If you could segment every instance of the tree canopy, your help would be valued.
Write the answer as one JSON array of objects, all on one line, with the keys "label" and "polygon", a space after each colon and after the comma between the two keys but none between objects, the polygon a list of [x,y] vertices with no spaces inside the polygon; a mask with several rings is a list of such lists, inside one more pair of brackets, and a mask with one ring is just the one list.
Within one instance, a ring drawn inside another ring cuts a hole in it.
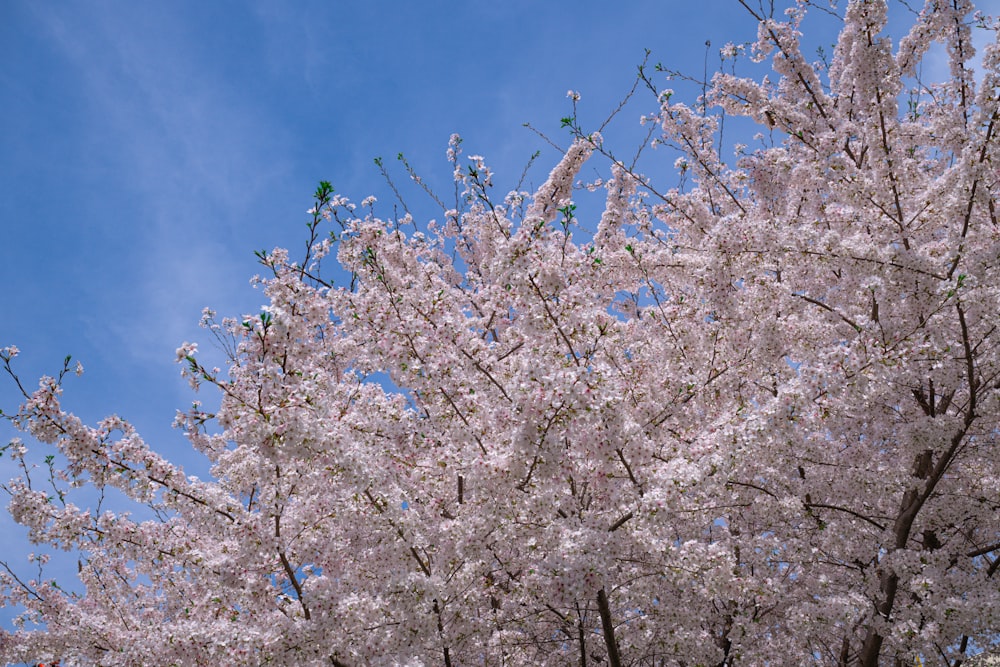
[{"label": "tree canopy", "polygon": [[[975,62],[972,29],[998,29],[966,0],[929,0],[898,43],[886,36],[887,2],[851,0],[830,63],[809,61],[800,48],[803,6],[777,17],[741,0],[760,25],[750,57],[771,63],[768,78],[715,74],[702,100],[684,104],[643,67],[636,86],[654,93],[658,111],[644,118],[684,181],[661,189],[570,115],[571,146],[536,192],[498,192],[484,158],[464,156],[456,136],[448,152],[460,196],[436,221],[377,217],[369,199],[356,205],[322,182],[316,192],[305,257],[280,249],[261,254],[268,307],[257,316],[219,320],[208,310],[203,324],[229,353],[225,372],[202,366],[193,343],[177,349],[192,384],[219,392],[222,405],[211,415],[196,406],[177,421],[213,465],[211,481],[189,478],[116,416],[91,427],[60,407],[63,373],[43,380],[9,419],[38,445],[15,440],[4,451],[25,463],[22,477],[9,483],[10,511],[38,544],[78,551],[83,594],[0,570],[1,599],[27,608],[24,628],[0,635],[0,659],[87,665],[297,664],[862,665],[956,665],[993,646],[1000,623],[1000,319],[999,141],[1000,49],[994,39]],[[148,521],[73,505],[74,486],[117,489],[156,514]],[[721,138],[721,120],[735,115],[754,122],[760,133],[731,157]],[[68,464],[51,468],[51,487],[31,475],[28,449],[53,445]],[[944,46],[949,70],[939,81],[923,81],[920,67],[935,43]],[[574,199],[587,190],[605,193],[603,208],[591,217]],[[580,180],[587,160],[608,172],[602,180]],[[16,347],[6,347],[0,359],[14,381]],[[342,270],[333,281],[322,265],[335,258]]]}]

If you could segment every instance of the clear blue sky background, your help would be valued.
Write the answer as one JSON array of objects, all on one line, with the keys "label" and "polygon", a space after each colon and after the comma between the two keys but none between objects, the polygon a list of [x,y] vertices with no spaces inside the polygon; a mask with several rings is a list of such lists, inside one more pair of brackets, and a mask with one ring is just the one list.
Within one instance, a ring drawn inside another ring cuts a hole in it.
[{"label": "clear blue sky background", "polygon": [[[521,125],[527,121],[566,144],[558,119],[569,112],[566,90],[581,91],[585,118],[601,120],[627,91],[647,47],[653,60],[701,76],[708,39],[712,42],[710,69],[718,67],[718,46],[752,40],[757,27],[735,0],[533,1],[298,1],[49,2],[0,0],[0,283],[3,287],[0,344],[21,347],[20,374],[31,385],[43,373],[54,373],[67,353],[84,362],[86,374],[68,381],[65,405],[91,423],[112,412],[125,416],[160,450],[203,477],[207,472],[169,423],[194,398],[174,361],[174,350],[184,340],[210,342],[197,325],[203,306],[234,316],[257,311],[264,298],[247,283],[257,270],[254,249],[303,245],[311,191],[322,178],[358,202],[369,193],[379,194],[382,214],[392,213],[373,159],[382,155],[391,168],[402,151],[421,172],[447,184],[450,170],[443,156],[450,133],[461,133],[467,153],[486,155],[501,191],[513,186],[532,152],[544,151],[531,178],[537,186],[560,155]],[[31,548],[5,512],[0,515],[0,556],[16,565]],[[618,121],[625,132],[635,127],[638,114],[654,107],[648,96]],[[11,411],[18,402],[10,383],[0,379],[0,407]],[[835,40],[827,25],[817,42],[828,46]],[[0,627],[8,622],[11,612],[0,609]],[[13,474],[3,458],[0,478]],[[0,424],[0,441],[12,434]]]}]

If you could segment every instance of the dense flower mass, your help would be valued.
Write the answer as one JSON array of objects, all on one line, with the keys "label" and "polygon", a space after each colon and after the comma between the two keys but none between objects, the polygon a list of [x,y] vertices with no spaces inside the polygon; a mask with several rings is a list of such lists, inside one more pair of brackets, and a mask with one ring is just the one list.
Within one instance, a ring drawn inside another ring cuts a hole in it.
[{"label": "dense flower mass", "polygon": [[[12,419],[27,437],[56,446],[69,463],[54,479],[114,488],[156,509],[156,521],[88,511],[21,478],[10,483],[10,511],[38,544],[78,550],[83,596],[0,570],[3,601],[23,605],[45,628],[0,634],[0,660],[87,665],[322,664],[331,665],[958,665],[993,645],[1000,627],[1000,233],[996,202],[1000,187],[1000,47],[988,44],[974,77],[971,28],[994,29],[966,0],[930,1],[898,45],[885,36],[886,2],[852,0],[829,68],[808,62],[799,49],[801,10],[779,20],[762,14],[753,56],[773,63],[772,79],[717,74],[700,109],[658,90],[657,143],[680,150],[681,187],[658,189],[569,118],[576,140],[536,193],[493,197],[490,170],[478,155],[464,165],[457,136],[448,152],[465,198],[438,223],[378,219],[370,197],[357,208],[323,182],[316,194],[309,255],[295,263],[283,249],[262,255],[270,304],[259,316],[204,324],[232,346],[227,375],[201,366],[193,343],[176,351],[192,382],[222,392],[215,415],[196,407],[179,418],[194,446],[212,460],[214,480],[197,481],[154,452],[127,423],[114,417],[90,427],[60,407],[61,377],[44,379]],[[608,166],[604,211],[592,220],[577,212],[578,174],[587,159]],[[760,123],[760,147],[742,147],[735,162],[719,154],[721,113]],[[933,85],[914,76],[934,42],[944,44],[951,72]],[[319,258],[334,255],[349,277],[337,286],[320,273]],[[19,441],[7,450],[21,459],[32,446]],[[0,355],[11,376],[15,347]]]}]

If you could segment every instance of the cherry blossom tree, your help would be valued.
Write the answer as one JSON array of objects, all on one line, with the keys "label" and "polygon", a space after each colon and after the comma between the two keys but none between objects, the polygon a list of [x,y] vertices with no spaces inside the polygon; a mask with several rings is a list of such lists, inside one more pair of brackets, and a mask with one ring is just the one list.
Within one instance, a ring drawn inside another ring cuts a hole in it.
[{"label": "cherry blossom tree", "polygon": [[[887,2],[851,0],[831,63],[811,63],[800,49],[803,6],[779,17],[741,0],[760,25],[750,57],[771,63],[771,78],[716,74],[704,100],[685,106],[644,67],[637,86],[654,92],[658,111],[644,119],[684,180],[668,189],[619,158],[574,115],[564,120],[575,140],[540,188],[497,196],[484,159],[463,156],[457,137],[448,152],[461,195],[435,222],[376,218],[371,198],[356,206],[323,183],[316,192],[306,256],[296,261],[281,248],[261,255],[269,304],[259,316],[203,322],[229,352],[226,373],[201,365],[195,344],[183,344],[177,356],[192,384],[222,396],[214,415],[197,406],[177,418],[193,445],[214,464],[210,482],[188,477],[117,417],[89,427],[59,404],[65,374],[43,380],[11,418],[27,439],[55,447],[68,465],[52,468],[49,489],[32,476],[23,440],[6,446],[25,471],[8,485],[11,512],[38,544],[79,552],[82,594],[3,568],[3,600],[27,608],[24,628],[0,636],[0,659],[83,665],[303,664],[692,665],[958,665],[993,646],[1000,623],[1000,231],[995,204],[1000,187],[1000,47],[989,43],[974,71],[973,28],[997,31],[967,0],[930,0],[898,43],[886,36]],[[81,486],[116,489],[155,513],[148,521],[76,506],[70,501]],[[738,115],[758,124],[757,147],[723,148],[721,121]],[[949,68],[939,82],[922,81],[920,67],[935,43],[944,46]],[[608,171],[604,181],[581,183],[579,173],[586,160]],[[601,211],[584,214],[586,187],[605,193]],[[334,282],[321,264],[335,257],[343,271]],[[14,347],[0,357],[15,381]]]}]

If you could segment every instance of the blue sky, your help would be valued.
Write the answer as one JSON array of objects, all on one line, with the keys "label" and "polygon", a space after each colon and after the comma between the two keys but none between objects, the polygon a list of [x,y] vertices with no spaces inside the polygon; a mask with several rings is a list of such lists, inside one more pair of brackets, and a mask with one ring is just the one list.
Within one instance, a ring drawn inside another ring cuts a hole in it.
[{"label": "blue sky", "polygon": [[[480,1],[267,2],[263,1],[79,2],[0,0],[0,284],[4,285],[0,345],[18,345],[21,377],[32,385],[39,375],[55,372],[67,353],[82,361],[87,373],[68,382],[64,405],[91,423],[113,412],[130,419],[154,446],[198,474],[206,473],[170,422],[194,398],[174,361],[174,351],[184,340],[210,342],[196,324],[205,305],[227,316],[257,311],[264,300],[247,282],[257,270],[254,249],[303,245],[310,193],[321,178],[356,201],[378,193],[383,215],[392,211],[372,158],[382,155],[391,168],[402,151],[420,172],[446,185],[450,170],[443,156],[450,133],[462,134],[467,154],[485,154],[499,186],[513,186],[532,152],[543,150],[531,179],[537,185],[560,156],[521,124],[530,123],[566,144],[558,119],[570,110],[566,90],[580,91],[585,118],[603,119],[625,94],[647,47],[654,61],[700,76],[707,39],[711,41],[710,69],[718,64],[718,46],[753,39],[757,27],[735,0],[598,2]],[[14,563],[31,549],[6,513],[0,515],[4,554]],[[637,115],[654,107],[648,97],[618,120],[624,134],[636,127]],[[0,381],[0,407],[10,411],[18,403],[10,383]],[[0,459],[0,478],[10,478],[12,470]],[[819,40],[829,46],[835,36],[826,31]],[[12,435],[3,425],[0,441]],[[0,626],[10,614],[0,609]]]},{"label": "blue sky", "polygon": [[[569,111],[566,89],[580,90],[593,117],[608,113],[626,91],[647,46],[660,61],[701,73],[706,40],[750,39],[756,29],[730,0],[710,0],[710,5],[730,10],[710,16],[703,3],[630,2],[611,10],[602,2],[192,2],[42,3],[5,0],[0,5],[0,219],[4,240],[0,253],[6,315],[0,325],[0,342],[20,346],[25,377],[52,370],[67,353],[82,361],[88,373],[69,388],[68,403],[90,419],[117,410],[148,432],[161,429],[190,398],[172,360],[178,343],[200,337],[196,322],[204,305],[231,316],[258,309],[262,298],[247,285],[257,268],[252,250],[304,243],[304,213],[317,180],[324,179],[355,200],[384,188],[372,158],[405,153],[423,174],[449,177],[443,153],[450,133],[462,133],[468,153],[486,154],[501,183],[513,184],[532,152],[542,148],[536,183],[559,157],[521,124],[527,121],[565,141],[557,121]],[[633,128],[637,111],[622,126]]]}]

